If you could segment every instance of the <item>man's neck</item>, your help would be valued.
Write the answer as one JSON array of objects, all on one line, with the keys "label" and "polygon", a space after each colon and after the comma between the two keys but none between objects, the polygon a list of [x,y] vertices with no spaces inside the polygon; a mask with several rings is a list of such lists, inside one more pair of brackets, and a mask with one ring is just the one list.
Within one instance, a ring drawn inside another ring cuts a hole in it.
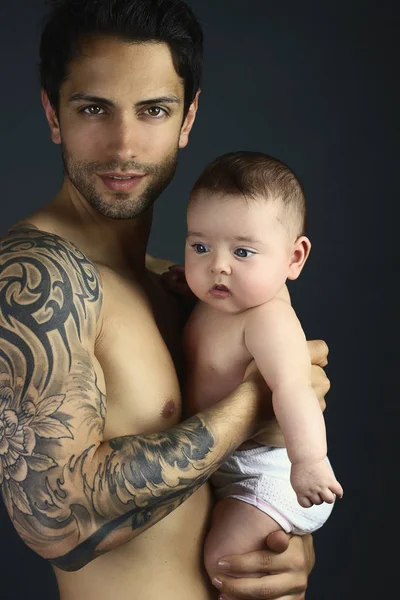
[{"label": "man's neck", "polygon": [[[138,218],[125,220],[112,219],[105,217],[92,208],[73,187],[67,179],[57,196],[46,208],[44,212],[54,216],[56,221],[59,225],[58,229],[64,229],[65,235],[86,253],[93,260],[115,269],[130,269],[139,273],[145,269],[145,256],[152,220],[152,208]],[[39,211],[39,215],[43,212]]]}]

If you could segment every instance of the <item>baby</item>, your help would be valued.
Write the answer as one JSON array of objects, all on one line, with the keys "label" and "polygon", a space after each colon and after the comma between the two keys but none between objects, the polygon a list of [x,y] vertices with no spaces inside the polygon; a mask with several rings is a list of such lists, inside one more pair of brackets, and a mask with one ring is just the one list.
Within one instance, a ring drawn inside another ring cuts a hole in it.
[{"label": "baby", "polygon": [[191,414],[200,412],[232,392],[243,380],[245,372],[253,359],[271,391],[274,411],[285,438],[286,449],[267,445],[262,435],[245,444],[228,459],[212,477],[217,499],[212,526],[205,543],[205,565],[210,576],[215,575],[217,561],[223,556],[242,553],[263,548],[266,535],[280,528],[298,534],[310,533],[322,526],[330,515],[336,496],[341,497],[343,492],[328,461],[324,417],[310,382],[311,364],[304,333],[291,304],[286,282],[299,276],[310,253],[310,240],[305,236],[306,206],[302,186],[292,171],[279,160],[261,153],[239,152],[227,154],[213,161],[204,171],[193,188],[187,211],[188,228],[185,253],[185,274],[188,285],[198,300],[183,332],[188,374],[186,393]]}]

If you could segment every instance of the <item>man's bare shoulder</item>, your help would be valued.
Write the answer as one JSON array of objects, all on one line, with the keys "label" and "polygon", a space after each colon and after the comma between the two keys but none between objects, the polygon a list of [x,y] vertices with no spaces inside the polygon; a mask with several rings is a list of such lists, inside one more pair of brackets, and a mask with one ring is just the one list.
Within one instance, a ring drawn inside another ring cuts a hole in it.
[{"label": "man's bare shoulder", "polygon": [[57,289],[59,292],[59,305],[64,304],[69,301],[91,307],[98,318],[102,302],[102,286],[101,277],[98,267],[72,242],[54,233],[42,230],[29,223],[17,223],[0,236],[0,280],[7,283],[8,288],[12,277],[14,285],[29,283],[33,294],[37,293],[42,302],[46,295],[53,297]]},{"label": "man's bare shoulder", "polygon": [[41,229],[34,225],[28,222],[19,222],[0,235],[0,244],[5,247],[13,248],[13,252],[20,252],[37,249],[38,251],[45,248],[52,249],[56,252],[58,250],[61,259],[65,253],[71,252],[80,257],[94,268],[98,270],[94,262],[89,259],[79,247],[70,240],[52,231]]}]

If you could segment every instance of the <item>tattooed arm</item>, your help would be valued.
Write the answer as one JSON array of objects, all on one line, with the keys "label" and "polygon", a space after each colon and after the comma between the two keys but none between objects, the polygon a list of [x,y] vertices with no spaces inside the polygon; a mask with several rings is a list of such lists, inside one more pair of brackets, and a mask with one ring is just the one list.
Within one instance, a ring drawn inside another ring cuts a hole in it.
[{"label": "tattooed arm", "polygon": [[62,570],[77,570],[101,554],[128,541],[170,513],[202,485],[228,454],[246,438],[255,433],[261,403],[257,386],[251,382],[245,383],[232,395],[208,411],[200,414],[165,432],[149,435],[131,435],[103,442],[103,433],[106,410],[106,399],[97,386],[93,363],[96,328],[102,305],[102,286],[96,267],[73,245],[57,236],[32,229],[19,229],[11,232],[0,241],[0,487],[6,507],[17,531],[28,546]]}]

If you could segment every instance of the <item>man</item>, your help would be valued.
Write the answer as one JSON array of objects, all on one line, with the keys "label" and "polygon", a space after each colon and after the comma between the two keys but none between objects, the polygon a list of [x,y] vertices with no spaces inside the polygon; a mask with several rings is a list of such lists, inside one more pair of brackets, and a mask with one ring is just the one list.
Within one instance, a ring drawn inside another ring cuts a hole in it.
[{"label": "man", "polygon": [[[65,171],[64,185],[51,203],[14,226],[0,241],[0,487],[11,520],[24,542],[53,565],[62,600],[155,598],[206,600],[221,592],[238,598],[281,597],[303,598],[308,575],[314,561],[311,538],[277,536],[268,541],[271,550],[232,559],[227,573],[224,569],[211,587],[203,570],[202,545],[213,502],[207,480],[228,454],[263,428],[276,441],[279,436],[268,399],[256,371],[250,369],[238,390],[211,409],[181,423],[182,408],[179,384],[181,375],[180,316],[175,300],[165,291],[157,276],[146,269],[146,251],[154,201],[174,176],[178,150],[186,146],[197,113],[202,59],[202,32],[190,9],[180,0],[63,0],[56,2],[41,39],[42,100],[54,143],[61,145]],[[312,375],[322,403],[329,385],[321,367],[315,366]],[[324,366],[327,352],[323,342],[309,345],[314,364]],[[256,571],[263,577],[245,577]]]}]

